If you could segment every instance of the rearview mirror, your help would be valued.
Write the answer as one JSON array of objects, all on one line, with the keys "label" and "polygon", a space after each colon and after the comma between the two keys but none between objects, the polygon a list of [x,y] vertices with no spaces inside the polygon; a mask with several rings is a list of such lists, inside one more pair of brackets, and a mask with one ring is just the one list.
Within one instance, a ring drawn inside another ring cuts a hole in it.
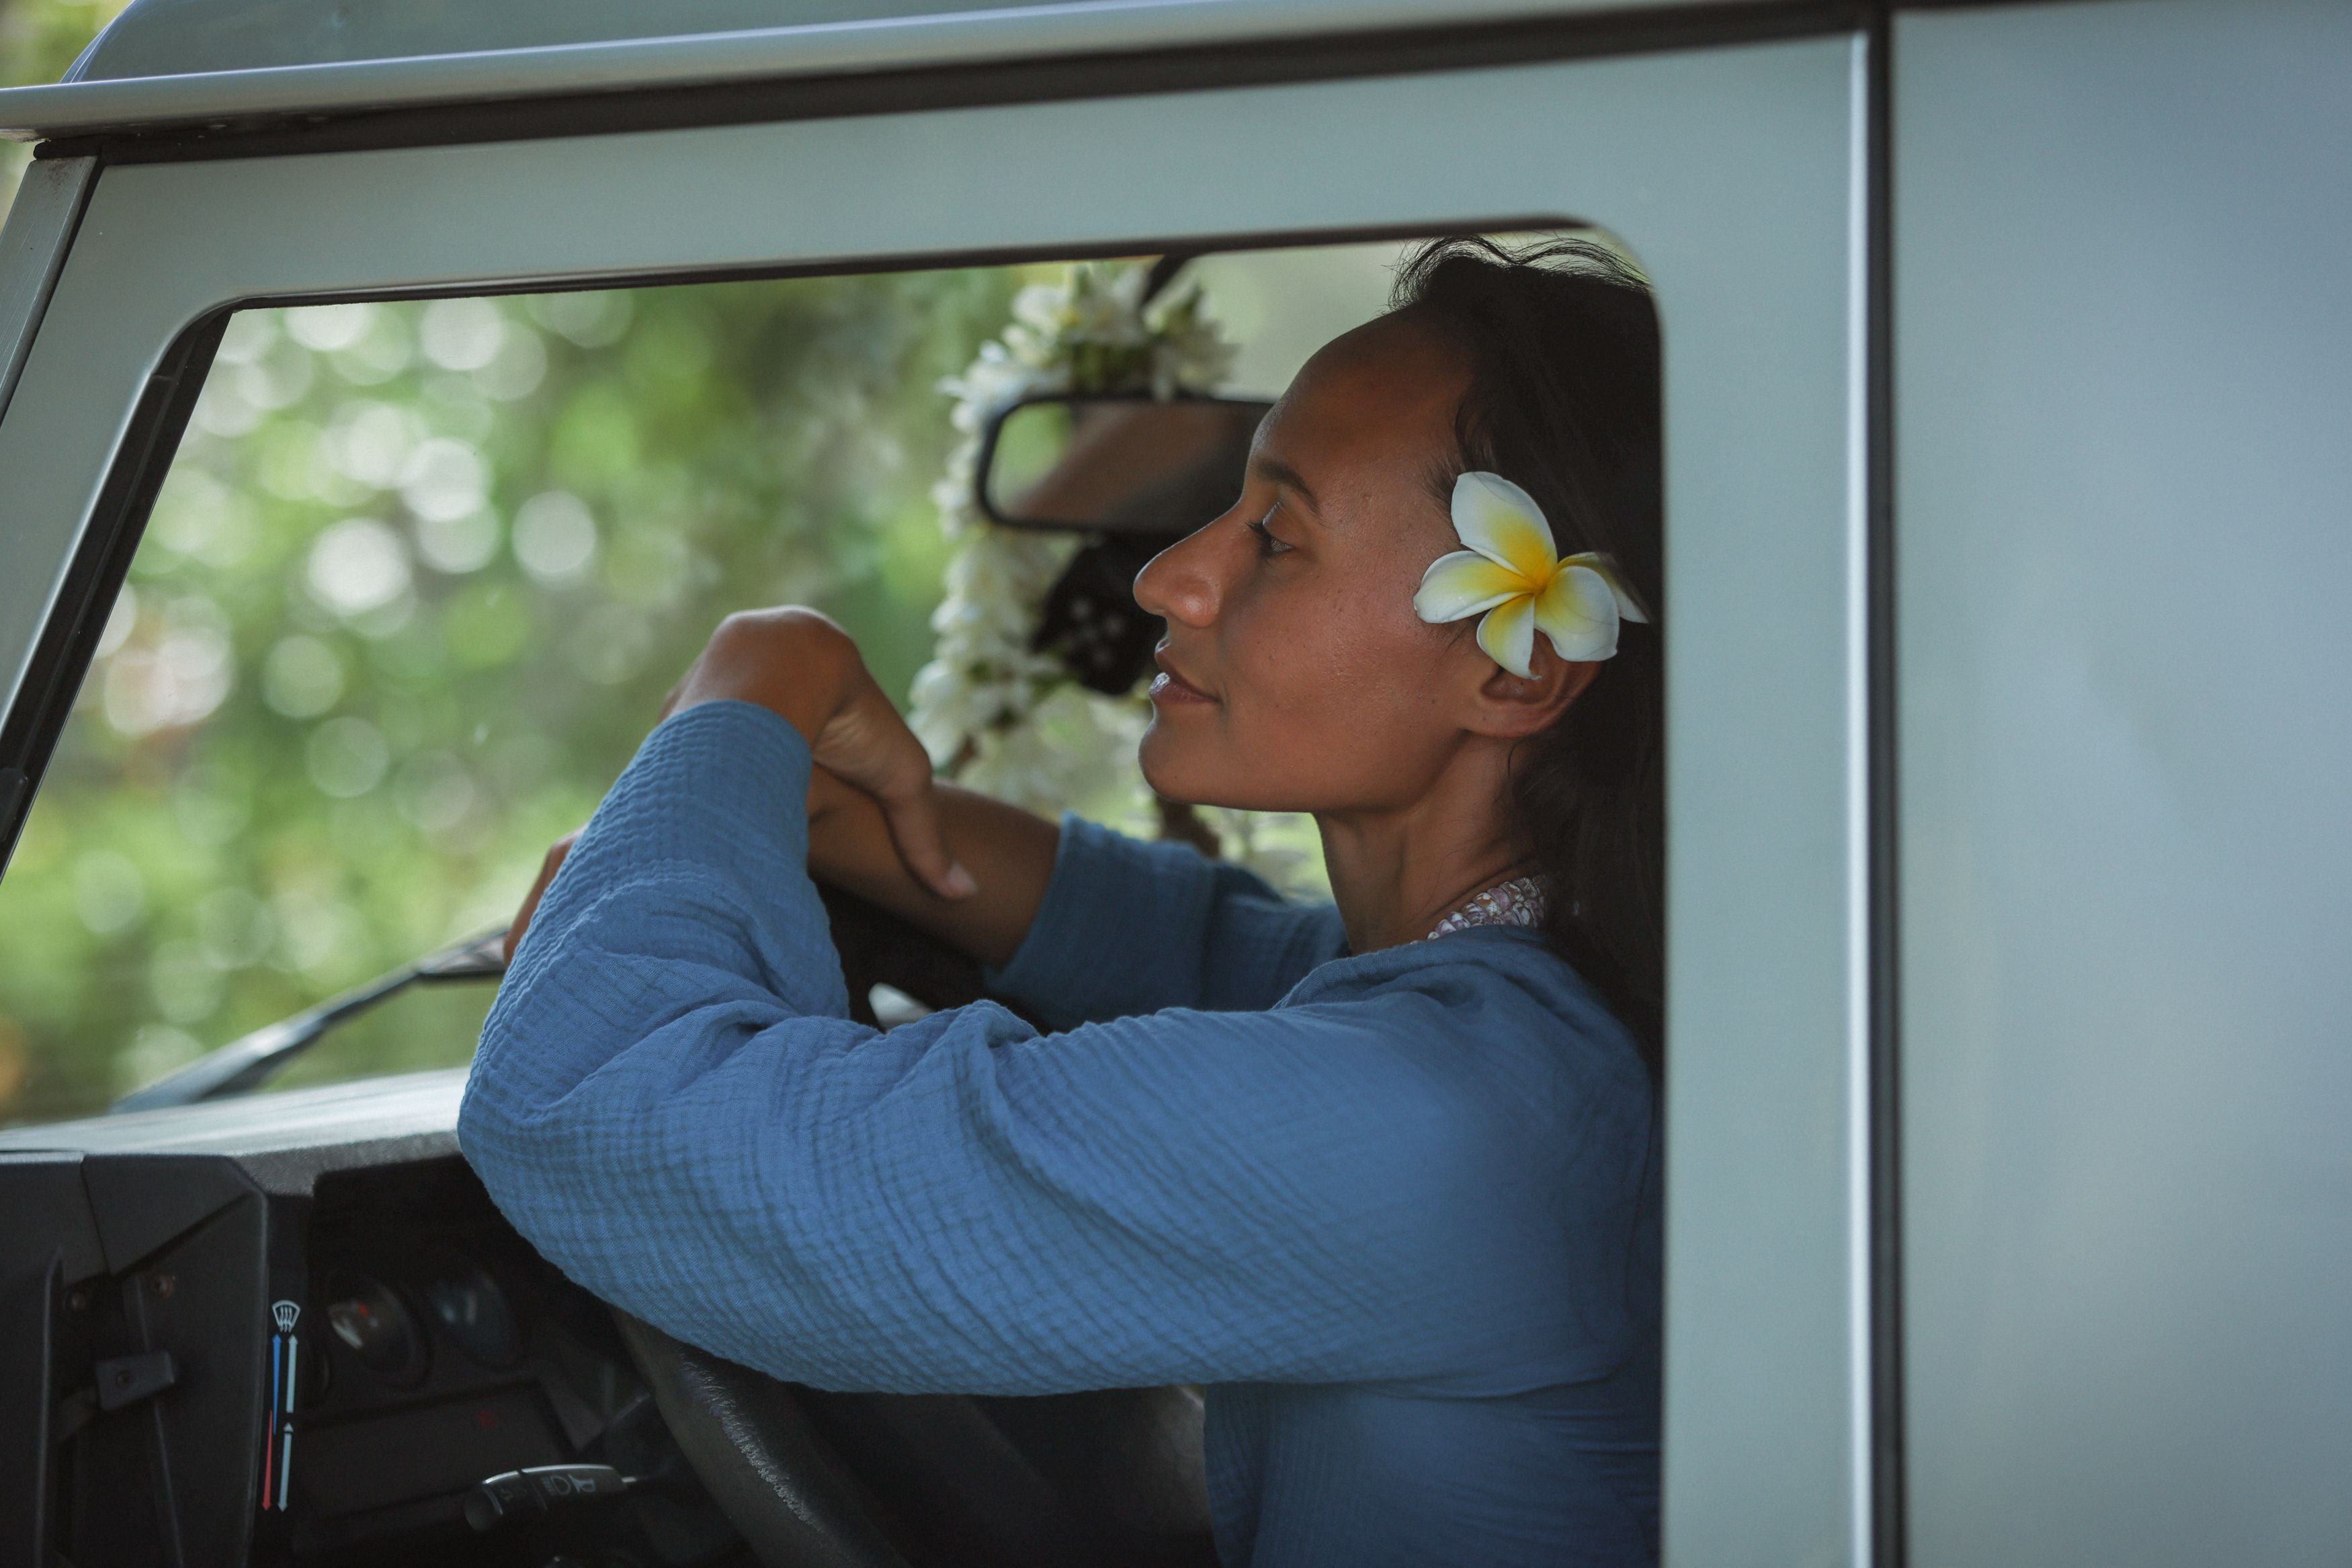
[{"label": "rearview mirror", "polygon": [[1016,403],[992,420],[983,444],[977,476],[979,504],[985,516],[1015,528],[1163,535],[1186,534],[1226,510],[1240,492],[1253,437],[1270,403],[1249,401],[1189,397],[1164,402],[1140,396],[1054,396]]}]

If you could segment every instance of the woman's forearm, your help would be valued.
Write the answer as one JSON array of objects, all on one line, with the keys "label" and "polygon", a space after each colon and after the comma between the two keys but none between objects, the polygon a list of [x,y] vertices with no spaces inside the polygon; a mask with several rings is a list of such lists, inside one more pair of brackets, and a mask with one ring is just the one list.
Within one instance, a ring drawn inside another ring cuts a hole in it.
[{"label": "woman's forearm", "polygon": [[865,898],[984,963],[1000,966],[1011,960],[1037,914],[1052,874],[1059,837],[1057,826],[1019,808],[951,785],[936,785],[948,850],[973,874],[979,891],[961,900],[943,899],[913,878],[894,846],[884,816],[871,796],[818,769],[809,792],[809,869],[813,877]]},{"label": "woman's forearm", "polygon": [[[937,783],[924,749],[867,671],[849,637],[824,616],[803,608],[784,607],[728,616],[663,706],[664,724],[705,705],[740,704],[772,713],[809,755],[807,868],[812,876],[864,897],[987,964],[1003,965],[1016,954],[1043,901],[1055,861],[1058,829],[1020,809]],[[553,844],[504,940],[511,963],[579,834]]]}]

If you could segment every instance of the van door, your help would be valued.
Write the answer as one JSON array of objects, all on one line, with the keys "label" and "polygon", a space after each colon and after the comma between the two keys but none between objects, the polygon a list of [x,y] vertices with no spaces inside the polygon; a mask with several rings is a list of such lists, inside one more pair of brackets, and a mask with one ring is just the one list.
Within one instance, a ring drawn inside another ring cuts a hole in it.
[{"label": "van door", "polygon": [[1905,1248],[1912,1561],[1942,1568],[2035,1564],[2299,1564],[2352,1562],[2352,623],[2343,589],[2352,579],[2352,307],[2342,280],[2352,225],[2341,195],[2352,154],[2352,15],[2338,5],[2199,1],[1905,13],[1895,25],[1895,94]]},{"label": "van door", "polygon": [[[168,157],[102,156],[71,241],[0,427],[0,690],[9,695],[0,764],[35,780],[72,698],[223,315],[243,302],[320,301],[1162,249],[1185,244],[1595,224],[1619,235],[1656,282],[1665,338],[1671,772],[1666,1552],[1690,1565],[1861,1562],[1869,1519],[1868,868],[1864,47],[1850,33],[1757,38],[1688,47],[1706,25],[1675,11],[1674,52],[1643,53],[1640,29],[1520,28],[1513,61],[1437,70],[1379,40],[1297,55],[1282,81],[1237,54],[1260,85],[1100,89],[1066,72],[1061,99],[593,134],[570,133],[328,152],[218,138]],[[31,231],[11,257],[47,253]]]}]

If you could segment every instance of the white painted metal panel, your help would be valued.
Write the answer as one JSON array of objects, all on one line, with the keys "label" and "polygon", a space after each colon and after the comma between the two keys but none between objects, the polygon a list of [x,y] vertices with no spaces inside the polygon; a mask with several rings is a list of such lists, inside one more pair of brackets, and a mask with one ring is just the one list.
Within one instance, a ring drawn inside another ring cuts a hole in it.
[{"label": "white painted metal panel", "polygon": [[97,169],[94,158],[41,161],[27,170],[0,225],[0,412],[4,413],[66,252]]},{"label": "white painted metal panel", "polygon": [[1854,874],[1853,46],[1838,39],[1374,80],[461,147],[119,168],[102,173],[0,437],[0,672],[16,681],[142,381],[176,332],[226,301],[734,267],[808,266],[992,250],[1130,246],[1183,235],[1495,225],[1551,214],[1603,222],[1638,252],[1663,297],[1668,445],[1671,894],[1667,1549],[1672,1561],[1710,1568],[1853,1562],[1854,1422]]},{"label": "white painted metal panel", "polygon": [[[567,4],[442,6],[399,0],[366,6],[305,0],[153,0],[119,19],[63,84],[0,89],[0,134],[22,139],[244,115],[338,111],[650,87],[673,87],[1317,38],[1389,28],[1443,26],[1654,10],[1681,0],[1063,0],[1032,5],[950,7],[910,0],[840,0],[797,17],[761,0],[709,0],[652,11],[632,0]],[[1764,10],[1773,0],[1724,0]]]},{"label": "white painted metal panel", "polygon": [[1899,590],[1911,1560],[1919,1568],[2352,1563],[2352,298],[2344,266],[2352,250],[2352,8],[2321,0],[2165,0],[1903,16],[1896,26]]}]

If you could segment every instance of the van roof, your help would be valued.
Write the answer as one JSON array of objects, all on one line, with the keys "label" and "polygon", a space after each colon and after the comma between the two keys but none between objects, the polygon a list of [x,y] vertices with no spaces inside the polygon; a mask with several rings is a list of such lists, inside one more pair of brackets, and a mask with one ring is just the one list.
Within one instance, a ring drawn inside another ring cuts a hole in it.
[{"label": "van roof", "polygon": [[[637,0],[134,0],[75,63],[61,85],[0,89],[0,134],[22,140],[179,125],[593,93],[1295,40],[1331,35],[1527,21],[1655,9],[1687,0],[1032,0],[1014,5],[978,0],[667,0],[655,7]],[[1742,0],[1760,11],[1788,0]]]},{"label": "van roof", "polygon": [[962,0],[668,0],[656,7],[635,0],[509,0],[490,4],[439,0],[133,0],[76,61],[66,80],[121,79],[320,64],[407,58],[785,28],[895,22],[945,14],[1066,9],[1078,0],[1042,0],[1022,7]]}]

